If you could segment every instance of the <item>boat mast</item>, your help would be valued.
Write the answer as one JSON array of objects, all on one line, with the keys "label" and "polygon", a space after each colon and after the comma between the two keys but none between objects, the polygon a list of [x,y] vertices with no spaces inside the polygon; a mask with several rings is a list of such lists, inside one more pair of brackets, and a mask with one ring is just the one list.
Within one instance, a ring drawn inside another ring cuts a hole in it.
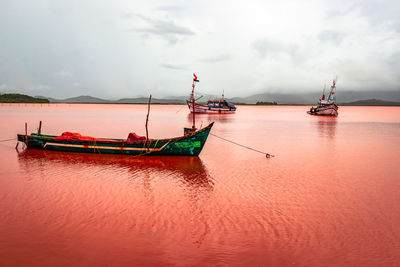
[{"label": "boat mast", "polygon": [[193,122],[192,126],[192,130],[193,130],[197,129],[195,127],[195,105],[194,92],[195,84],[194,80],[196,79],[193,79],[192,90],[192,112],[193,110],[192,114]]},{"label": "boat mast", "polygon": [[322,101],[325,101],[325,94],[326,84],[324,84],[323,94],[322,94],[321,98],[320,98],[318,103],[321,104],[322,104]]},{"label": "boat mast", "polygon": [[193,73],[193,77],[192,92],[191,98],[192,102],[193,123],[192,128],[193,131],[196,130],[195,123],[195,100],[194,96],[195,82],[199,82],[199,80],[198,80],[196,75],[194,74],[196,73]]},{"label": "boat mast", "polygon": [[328,101],[333,101],[334,103],[336,99],[335,98],[335,94],[336,88],[337,76],[333,81],[333,85],[331,86],[331,90],[329,95],[328,97]]}]

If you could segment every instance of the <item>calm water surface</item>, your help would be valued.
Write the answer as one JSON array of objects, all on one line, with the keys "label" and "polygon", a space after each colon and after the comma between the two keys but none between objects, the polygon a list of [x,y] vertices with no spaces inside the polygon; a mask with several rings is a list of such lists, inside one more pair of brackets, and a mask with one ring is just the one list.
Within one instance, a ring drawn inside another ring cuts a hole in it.
[{"label": "calm water surface", "polygon": [[[204,126],[212,121],[216,122],[211,133],[277,155],[269,160],[261,154],[230,144],[211,135],[199,157],[136,157],[109,155],[97,155],[15,149],[16,141],[0,142],[0,266],[66,266],[167,265],[190,266],[240,265],[255,266],[400,266],[400,107],[340,107],[338,118],[308,116],[305,112],[309,107],[274,106],[266,107],[239,106],[236,115],[198,115],[196,121]],[[24,123],[28,122],[29,133],[36,131],[39,120],[43,121],[42,133],[59,134],[67,130],[98,137],[126,138],[132,130],[144,136],[146,105],[83,105],[53,104],[49,105],[1,104],[0,109],[0,140],[9,139],[24,131]],[[149,126],[150,138],[181,136],[184,126],[190,126],[191,118],[186,107],[170,105],[152,105]]]}]

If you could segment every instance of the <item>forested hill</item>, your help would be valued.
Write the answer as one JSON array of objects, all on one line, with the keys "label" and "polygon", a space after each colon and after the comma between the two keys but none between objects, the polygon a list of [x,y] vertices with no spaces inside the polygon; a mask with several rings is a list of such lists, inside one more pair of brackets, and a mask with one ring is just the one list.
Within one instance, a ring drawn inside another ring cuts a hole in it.
[{"label": "forested hill", "polygon": [[49,101],[48,99],[38,98],[22,94],[0,94],[0,103],[49,103]]},{"label": "forested hill", "polygon": [[400,106],[400,102],[388,101],[381,100],[377,99],[370,99],[366,100],[362,100],[351,102],[346,103],[342,103],[339,105],[356,106]]}]

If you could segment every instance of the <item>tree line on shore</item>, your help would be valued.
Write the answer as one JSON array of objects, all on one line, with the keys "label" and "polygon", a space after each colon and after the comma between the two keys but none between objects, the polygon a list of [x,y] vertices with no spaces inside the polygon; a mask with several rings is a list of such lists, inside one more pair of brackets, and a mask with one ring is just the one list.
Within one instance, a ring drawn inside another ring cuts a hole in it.
[{"label": "tree line on shore", "polygon": [[38,98],[22,94],[0,94],[0,102],[3,103],[49,103],[49,101],[48,99]]}]

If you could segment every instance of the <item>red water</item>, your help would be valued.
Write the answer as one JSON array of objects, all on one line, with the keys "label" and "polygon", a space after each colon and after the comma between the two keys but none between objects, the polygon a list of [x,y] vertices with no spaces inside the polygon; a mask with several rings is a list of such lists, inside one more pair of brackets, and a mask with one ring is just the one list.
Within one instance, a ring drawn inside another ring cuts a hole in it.
[{"label": "red water", "polygon": [[[224,265],[269,266],[399,266],[400,259],[400,107],[340,107],[338,118],[310,116],[306,114],[307,107],[276,106],[264,107],[239,106],[237,115],[199,115],[196,120],[200,126],[215,120],[214,134],[275,155],[268,160],[264,155],[230,144],[211,135],[199,157],[139,157],[81,154],[15,149],[15,141],[0,142],[0,266],[116,266],[153,265],[206,266]],[[0,108],[0,140],[9,139],[24,131],[24,123],[28,122],[29,132],[36,131],[39,120],[43,120],[42,133],[60,134],[66,130],[96,137],[126,138],[132,130],[144,136],[146,105],[79,105],[57,104],[48,105],[2,104]],[[169,137],[182,135],[184,126],[191,126],[187,107],[168,105],[152,105],[149,126],[150,137]]]}]

